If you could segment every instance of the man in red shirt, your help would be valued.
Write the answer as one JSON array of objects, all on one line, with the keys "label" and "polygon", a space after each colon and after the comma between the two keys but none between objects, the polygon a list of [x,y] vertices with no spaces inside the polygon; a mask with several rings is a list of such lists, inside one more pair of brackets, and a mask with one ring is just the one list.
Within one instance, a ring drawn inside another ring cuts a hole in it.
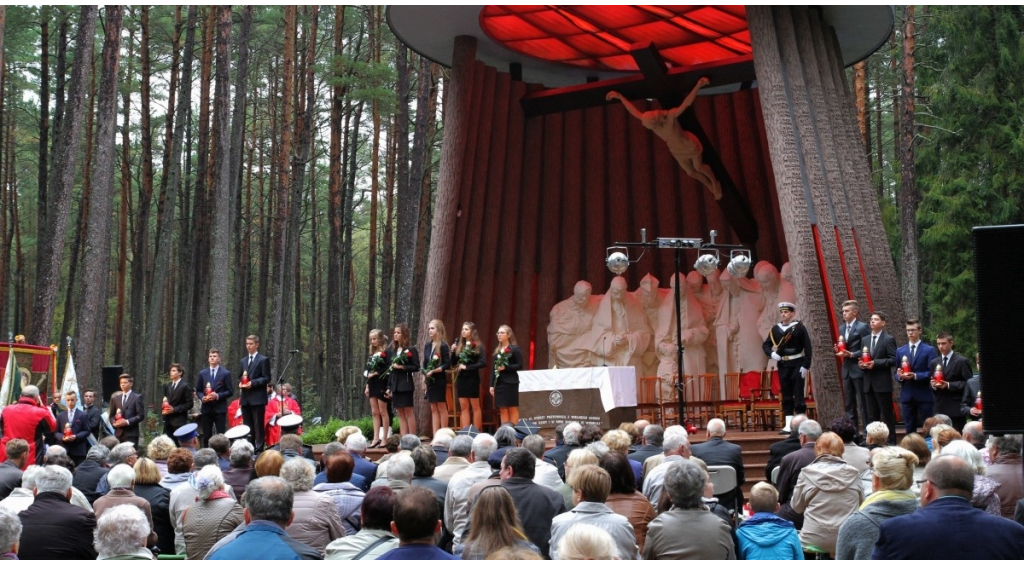
[{"label": "man in red shirt", "polygon": [[42,403],[38,387],[29,385],[23,388],[18,402],[4,408],[0,414],[0,431],[2,435],[0,442],[0,463],[6,459],[5,447],[10,440],[20,438],[25,440],[29,443],[28,459],[30,463],[41,465],[43,460],[43,448],[45,437],[56,430],[56,420],[48,408]]}]

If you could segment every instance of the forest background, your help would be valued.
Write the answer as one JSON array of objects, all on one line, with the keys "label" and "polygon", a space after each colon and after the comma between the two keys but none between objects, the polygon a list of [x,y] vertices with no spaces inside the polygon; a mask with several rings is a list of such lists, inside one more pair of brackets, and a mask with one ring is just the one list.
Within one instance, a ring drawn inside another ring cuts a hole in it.
[{"label": "forest background", "polygon": [[[100,387],[100,367],[117,363],[136,376],[136,387],[156,403],[170,363],[181,362],[190,381],[204,365],[208,347],[221,348],[224,363],[234,370],[248,333],[262,336],[262,351],[287,370],[307,413],[356,419],[368,410],[361,390],[367,331],[405,321],[416,331],[432,214],[437,174],[448,70],[409,52],[390,32],[381,6],[34,6],[0,6],[0,315],[0,335],[25,334],[30,344],[60,343],[70,334],[81,386]],[[1024,222],[1024,107],[1024,8],[1017,6],[896,6],[896,30],[879,52],[847,70],[907,315],[921,318],[929,341],[940,329],[953,332],[960,353],[974,354],[976,336],[970,227]]]}]

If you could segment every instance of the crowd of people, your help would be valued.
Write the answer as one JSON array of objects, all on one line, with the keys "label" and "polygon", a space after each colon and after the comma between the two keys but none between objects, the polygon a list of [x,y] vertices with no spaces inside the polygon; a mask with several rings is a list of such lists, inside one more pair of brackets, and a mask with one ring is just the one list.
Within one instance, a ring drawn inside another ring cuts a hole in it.
[{"label": "crowd of people", "polygon": [[[801,559],[827,555],[843,559],[954,558],[1021,558],[1024,548],[1024,512],[1020,435],[987,438],[977,421],[958,432],[940,417],[926,420],[927,436],[909,434],[900,446],[887,446],[889,431],[882,422],[870,423],[865,446],[855,444],[855,425],[845,418],[833,422],[826,433],[818,422],[797,415],[791,436],[773,445],[765,478],[744,495],[743,457],[739,446],[727,440],[724,421],[710,420],[703,440],[693,446],[685,428],[638,421],[611,430],[572,422],[558,428],[554,448],[530,426],[503,425],[493,435],[438,429],[428,445],[413,433],[388,437],[385,455],[375,463],[367,458],[368,440],[357,427],[342,427],[316,463],[297,434],[283,433],[278,444],[259,453],[248,439],[214,435],[202,449],[193,436],[153,438],[143,450],[115,436],[103,437],[77,465],[63,446],[48,446],[38,460],[25,439],[8,439],[0,469],[0,554],[9,559],[150,559],[159,554],[183,555],[190,559],[707,559]],[[736,488],[717,492],[708,469],[731,466],[739,477]],[[26,405],[38,400],[36,390],[25,388]]]}]

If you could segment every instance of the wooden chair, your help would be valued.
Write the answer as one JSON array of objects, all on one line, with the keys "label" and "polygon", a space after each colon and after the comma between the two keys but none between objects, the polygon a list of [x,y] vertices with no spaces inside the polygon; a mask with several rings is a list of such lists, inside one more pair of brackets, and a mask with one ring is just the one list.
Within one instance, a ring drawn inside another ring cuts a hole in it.
[{"label": "wooden chair", "polygon": [[806,407],[805,412],[807,417],[811,419],[817,419],[816,404],[813,392],[813,385],[810,371],[808,372],[805,379],[805,401]]},{"label": "wooden chair", "polygon": [[641,376],[636,408],[637,414],[637,419],[648,419],[656,424],[664,426],[664,408],[661,397],[661,379],[657,376]]},{"label": "wooden chair", "polygon": [[446,395],[446,406],[448,411],[447,426],[452,429],[459,429],[457,413],[457,399],[454,394],[455,390],[454,378],[455,374],[454,369],[445,371],[447,380]]},{"label": "wooden chair", "polygon": [[773,375],[776,371],[764,369],[761,373],[761,387],[755,390],[751,406],[751,410],[755,423],[759,422],[763,430],[775,430],[782,412],[781,398],[778,394],[778,386],[773,385]]},{"label": "wooden chair", "polygon": [[[746,431],[748,414],[750,405],[750,398],[741,397],[740,386],[741,374],[738,372],[724,374],[725,386],[725,397],[716,405],[716,412],[726,423],[731,428],[735,428],[739,427],[742,431]],[[740,424],[730,423],[730,417],[734,418],[738,418]]]},{"label": "wooden chair", "polygon": [[696,377],[687,376],[687,393],[686,400],[688,413],[692,419],[703,422],[703,427],[714,416],[715,412],[716,399],[718,395],[718,378],[717,374],[704,373]]}]

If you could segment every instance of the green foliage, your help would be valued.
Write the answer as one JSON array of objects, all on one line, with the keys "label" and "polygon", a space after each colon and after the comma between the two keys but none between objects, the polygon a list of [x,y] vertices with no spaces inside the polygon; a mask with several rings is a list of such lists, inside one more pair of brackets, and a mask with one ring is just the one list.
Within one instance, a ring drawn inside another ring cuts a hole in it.
[{"label": "green foliage", "polygon": [[[341,427],[352,425],[359,427],[364,437],[370,438],[373,434],[373,425],[371,417],[366,417],[356,420],[344,421],[333,417],[325,423],[307,428],[303,427],[303,440],[305,444],[325,444],[334,441],[336,436],[335,434]],[[397,429],[397,420],[392,422],[393,429]]]}]

